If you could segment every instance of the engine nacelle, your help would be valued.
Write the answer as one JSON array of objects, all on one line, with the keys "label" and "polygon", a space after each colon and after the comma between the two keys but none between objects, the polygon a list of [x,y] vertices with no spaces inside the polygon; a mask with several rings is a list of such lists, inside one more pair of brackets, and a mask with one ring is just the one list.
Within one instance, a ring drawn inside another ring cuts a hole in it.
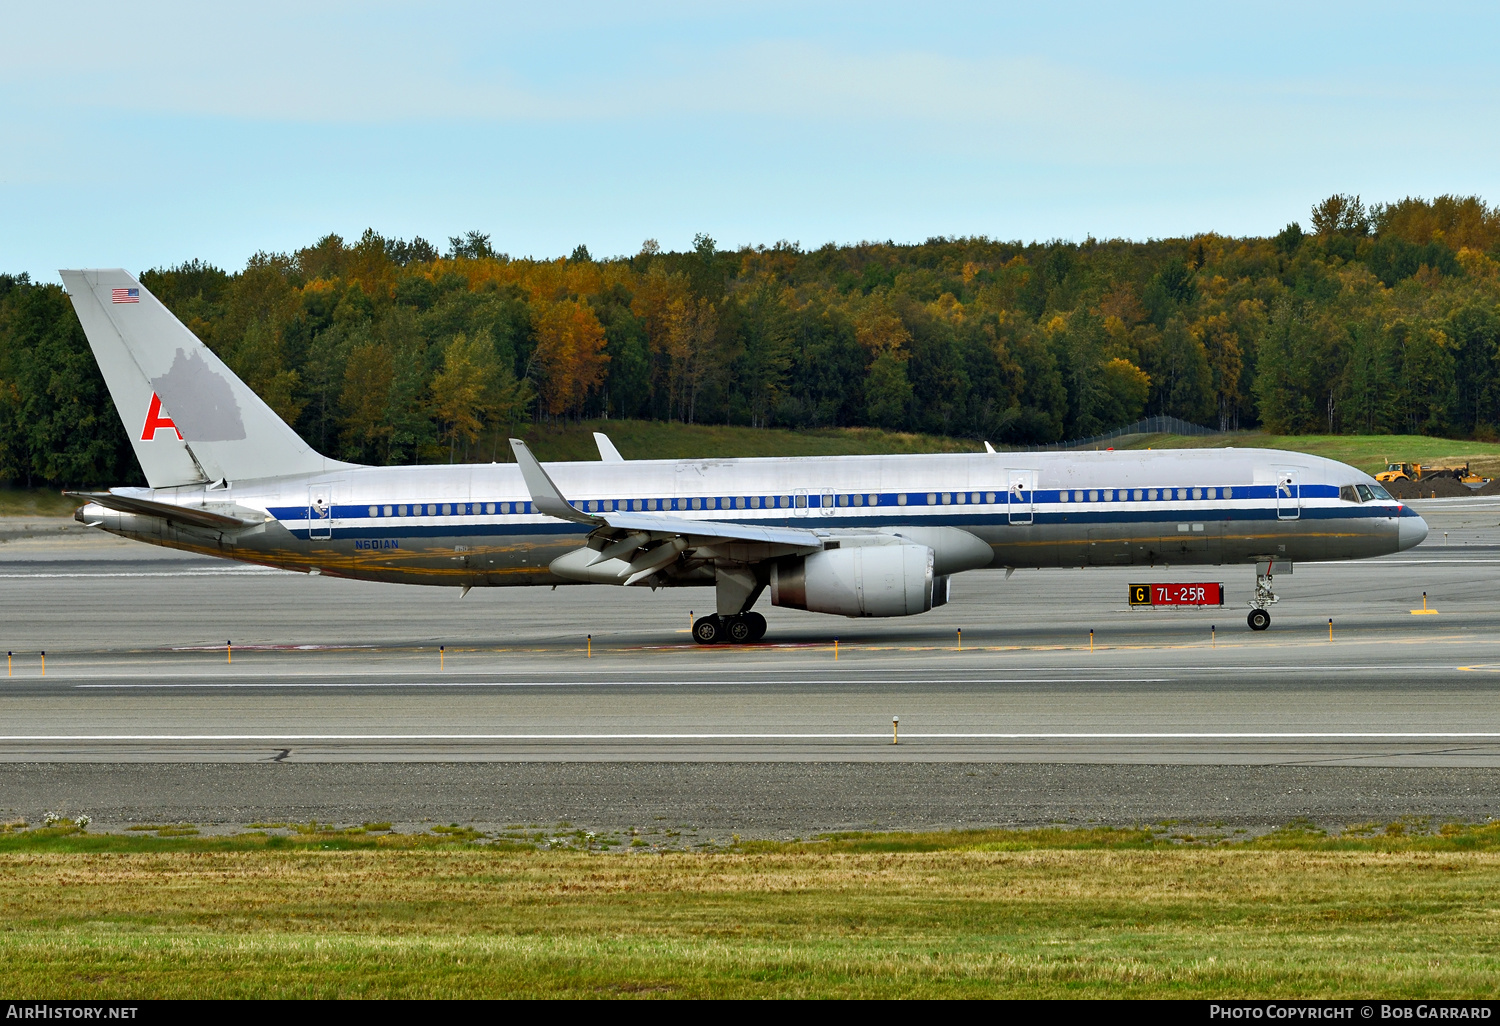
[{"label": "engine nacelle", "polygon": [[947,577],[933,577],[934,553],[930,547],[906,544],[873,544],[826,549],[803,557],[782,560],[772,566],[770,585],[772,601],[775,605],[852,617],[884,617],[920,614],[947,601]]}]

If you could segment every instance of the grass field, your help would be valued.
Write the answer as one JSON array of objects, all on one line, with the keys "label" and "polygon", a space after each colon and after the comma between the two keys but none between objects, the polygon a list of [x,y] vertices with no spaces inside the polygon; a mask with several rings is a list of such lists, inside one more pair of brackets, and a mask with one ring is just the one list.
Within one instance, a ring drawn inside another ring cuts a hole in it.
[{"label": "grass field", "polygon": [[1261,447],[1303,452],[1340,461],[1372,474],[1385,468],[1387,460],[1426,463],[1470,462],[1473,470],[1486,477],[1500,477],[1500,444],[1409,435],[1270,435],[1257,432],[1245,432],[1215,436],[1179,436],[1167,435],[1131,436],[1116,448],[1146,448]]},{"label": "grass field", "polygon": [[23,517],[50,517],[71,516],[80,502],[62,495],[58,489],[0,488],[0,516]]},{"label": "grass field", "polygon": [[25,997],[856,996],[1200,997],[1275,996],[1494,997],[1500,990],[1500,825],[1412,835],[1399,826],[1333,838],[1294,828],[1246,842],[1198,842],[1171,830],[1059,830],[921,835],[857,835],[799,844],[749,844],[713,853],[607,853],[532,849],[459,831],[419,837],[309,830],[294,838],[243,835],[228,839],[100,836],[32,829],[0,836],[0,991]]},{"label": "grass field", "polygon": [[887,431],[876,428],[834,428],[797,431],[730,426],[712,426],[628,420],[608,420],[561,426],[527,426],[520,432],[541,459],[591,461],[600,458],[591,432],[601,431],[608,435],[626,459],[707,458],[848,455],[984,451],[982,443],[966,439]]}]

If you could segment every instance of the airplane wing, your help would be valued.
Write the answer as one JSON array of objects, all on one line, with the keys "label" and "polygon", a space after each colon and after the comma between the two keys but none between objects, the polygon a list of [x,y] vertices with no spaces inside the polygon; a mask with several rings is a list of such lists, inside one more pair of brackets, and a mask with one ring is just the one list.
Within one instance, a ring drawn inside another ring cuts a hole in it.
[{"label": "airplane wing", "polygon": [[812,531],[796,528],[736,524],[649,513],[621,511],[586,513],[568,502],[523,441],[513,438],[510,442],[533,502],[539,512],[560,519],[595,527],[680,537],[686,539],[710,539],[762,543],[809,551],[821,550],[824,541]]},{"label": "airplane wing", "polygon": [[206,508],[182,506],[107,492],[63,491],[65,495],[81,499],[116,511],[157,517],[167,520],[212,530],[233,530],[256,525],[268,519],[266,515],[252,510],[237,508],[235,513],[217,512]]}]

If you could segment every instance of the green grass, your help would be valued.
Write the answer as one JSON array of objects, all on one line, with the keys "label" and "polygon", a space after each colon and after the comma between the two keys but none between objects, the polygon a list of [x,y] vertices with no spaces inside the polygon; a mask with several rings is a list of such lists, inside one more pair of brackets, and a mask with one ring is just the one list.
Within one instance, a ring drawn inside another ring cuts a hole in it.
[{"label": "green grass", "polygon": [[460,833],[392,837],[336,831],[166,839],[43,829],[0,834],[0,989],[39,998],[129,997],[842,996],[879,997],[1494,997],[1499,991],[1500,825],[1456,826],[1432,833],[1402,822],[1329,836],[1303,823],[1245,842],[1181,841],[1182,828],[954,832],[945,834],[842,834],[792,845],[755,843],[716,853],[594,853],[491,848]]},{"label": "green grass", "polygon": [[627,420],[608,420],[561,426],[527,426],[520,433],[543,461],[596,461],[600,458],[591,432],[600,431],[608,435],[625,459],[651,459],[860,455],[899,453],[969,452],[984,451],[980,442],[941,436],[886,431],[875,428],[834,428],[797,431],[716,425],[699,425]]},{"label": "green grass", "polygon": [[1385,468],[1387,462],[1456,463],[1470,462],[1474,470],[1487,477],[1500,476],[1500,444],[1409,435],[1271,435],[1258,432],[1245,432],[1219,436],[1184,436],[1166,435],[1132,436],[1116,448],[1140,449],[1147,448],[1261,447],[1303,452],[1340,461],[1372,474]]},{"label": "green grass", "polygon": [[6,487],[0,489],[0,516],[15,517],[58,517],[71,516],[81,502],[62,495],[59,489],[30,489]]}]

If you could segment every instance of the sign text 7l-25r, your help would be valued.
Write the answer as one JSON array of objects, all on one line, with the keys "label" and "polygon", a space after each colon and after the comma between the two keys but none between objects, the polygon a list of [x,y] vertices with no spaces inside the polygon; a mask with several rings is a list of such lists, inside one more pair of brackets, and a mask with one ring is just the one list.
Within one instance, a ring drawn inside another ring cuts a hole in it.
[{"label": "sign text 7l-25r", "polygon": [[1165,584],[1130,584],[1130,605],[1135,606],[1188,606],[1223,605],[1224,587],[1222,583],[1199,583]]}]

